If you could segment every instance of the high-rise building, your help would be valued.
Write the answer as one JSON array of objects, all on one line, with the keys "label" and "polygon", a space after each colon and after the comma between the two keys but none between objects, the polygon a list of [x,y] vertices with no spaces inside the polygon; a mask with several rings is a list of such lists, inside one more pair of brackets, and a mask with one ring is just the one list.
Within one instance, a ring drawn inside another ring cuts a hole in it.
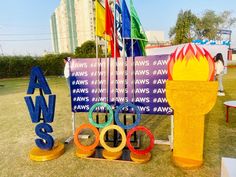
[{"label": "high-rise building", "polygon": [[95,10],[94,1],[92,0],[75,0],[76,18],[76,24],[78,39],[78,46],[81,46],[85,41],[90,40],[95,40]]},{"label": "high-rise building", "polygon": [[52,40],[53,51],[56,53],[60,52],[59,51],[59,42],[58,37],[57,26],[56,22],[57,23],[56,19],[56,15],[54,12],[53,15],[52,14],[50,22],[51,30],[52,38],[53,42]]},{"label": "high-rise building", "polygon": [[60,5],[56,9],[54,13],[52,14],[50,22],[51,26],[52,39],[53,49],[55,53],[71,52],[72,53],[74,52],[76,47],[81,46],[81,44],[88,40],[95,40],[95,13],[94,0],[61,0]]}]

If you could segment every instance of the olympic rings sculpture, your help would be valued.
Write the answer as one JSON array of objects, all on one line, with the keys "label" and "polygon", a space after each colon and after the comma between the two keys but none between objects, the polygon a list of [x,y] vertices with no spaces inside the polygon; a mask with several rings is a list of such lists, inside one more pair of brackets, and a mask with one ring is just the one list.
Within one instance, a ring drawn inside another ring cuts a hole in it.
[{"label": "olympic rings sculpture", "polygon": [[[153,148],[154,146],[154,137],[150,130],[143,126],[138,126],[138,123],[139,125],[141,119],[141,115],[139,110],[138,107],[133,104],[129,102],[123,104],[119,106],[115,112],[115,121],[118,125],[110,125],[113,120],[113,111],[111,107],[111,106],[106,103],[101,102],[93,105],[89,111],[89,122],[92,124],[84,124],[77,128],[75,133],[74,136],[74,141],[77,147],[82,150],[86,151],[90,151],[94,149],[98,146],[99,142],[103,147],[105,149],[110,152],[120,152],[125,146],[126,144],[129,149],[129,150],[135,154],[146,154],[150,152]],[[136,131],[140,131],[145,132],[148,136],[150,140],[150,144],[147,148],[142,150],[136,149],[133,147],[130,141],[132,134]],[[134,109],[136,114],[137,114],[137,118],[135,122],[131,125],[124,125],[119,119],[119,112],[125,107],[130,107]],[[109,118],[107,122],[101,124],[97,124],[93,119],[92,113],[97,107],[101,107],[102,106],[109,110]],[[104,139],[105,134],[110,130],[116,130],[121,136],[121,142],[119,146],[117,147],[111,147],[107,145]],[[84,129],[91,129],[95,136],[95,140],[93,144],[86,146],[81,144],[78,138],[79,133]],[[127,134],[127,137],[123,129],[130,129]],[[99,134],[99,132],[97,128],[103,128]]]}]

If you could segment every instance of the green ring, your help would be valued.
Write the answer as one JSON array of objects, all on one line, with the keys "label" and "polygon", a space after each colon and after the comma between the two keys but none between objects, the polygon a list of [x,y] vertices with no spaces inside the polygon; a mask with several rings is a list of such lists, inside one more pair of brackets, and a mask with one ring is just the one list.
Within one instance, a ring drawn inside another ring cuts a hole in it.
[{"label": "green ring", "polygon": [[[98,102],[100,103],[96,103],[90,108],[88,116],[89,118],[89,122],[94,126],[98,128],[103,128],[111,124],[113,120],[113,111],[110,105],[106,103],[102,102]],[[93,119],[93,115],[92,115],[94,110],[96,110],[94,109],[98,107],[105,107],[108,111],[109,109],[108,121],[100,124],[97,124]]]}]

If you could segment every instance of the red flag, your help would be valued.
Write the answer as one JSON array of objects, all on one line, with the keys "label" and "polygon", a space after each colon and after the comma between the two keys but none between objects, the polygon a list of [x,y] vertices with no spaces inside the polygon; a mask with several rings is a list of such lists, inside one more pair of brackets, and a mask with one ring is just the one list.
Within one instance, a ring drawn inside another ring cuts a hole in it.
[{"label": "red flag", "polygon": [[105,26],[105,33],[110,36],[113,36],[114,20],[114,18],[108,3],[108,0],[106,0],[105,3],[105,17],[106,21]]},{"label": "red flag", "polygon": [[119,46],[118,47],[117,36],[115,40],[114,39],[114,17],[108,3],[108,0],[106,0],[105,3],[105,15],[106,19],[105,28],[105,33],[110,36],[111,36],[110,44],[111,46],[111,53],[113,58],[115,56],[114,53],[115,53],[114,50],[114,41],[116,42],[116,57],[120,57]]},{"label": "red flag", "polygon": [[[111,54],[113,58],[115,56],[114,51],[114,39],[113,41],[114,37],[113,36],[111,42],[110,40],[111,46]],[[120,57],[119,45],[117,39],[117,37],[115,41],[116,43],[116,57]]]}]

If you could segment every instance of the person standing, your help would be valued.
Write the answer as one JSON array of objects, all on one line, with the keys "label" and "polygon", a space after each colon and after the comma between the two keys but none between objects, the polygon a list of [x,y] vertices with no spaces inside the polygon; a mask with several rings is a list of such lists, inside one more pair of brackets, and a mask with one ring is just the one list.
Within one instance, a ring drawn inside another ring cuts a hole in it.
[{"label": "person standing", "polygon": [[224,69],[224,62],[222,53],[217,53],[217,55],[215,57],[215,72],[216,80],[218,80],[218,96],[225,96],[223,85],[223,81]]},{"label": "person standing", "polygon": [[69,94],[70,92],[70,73],[69,64],[70,58],[68,57],[66,57],[62,60],[64,60],[64,65],[65,63],[64,70],[64,76],[66,79],[67,85],[69,89]]}]

